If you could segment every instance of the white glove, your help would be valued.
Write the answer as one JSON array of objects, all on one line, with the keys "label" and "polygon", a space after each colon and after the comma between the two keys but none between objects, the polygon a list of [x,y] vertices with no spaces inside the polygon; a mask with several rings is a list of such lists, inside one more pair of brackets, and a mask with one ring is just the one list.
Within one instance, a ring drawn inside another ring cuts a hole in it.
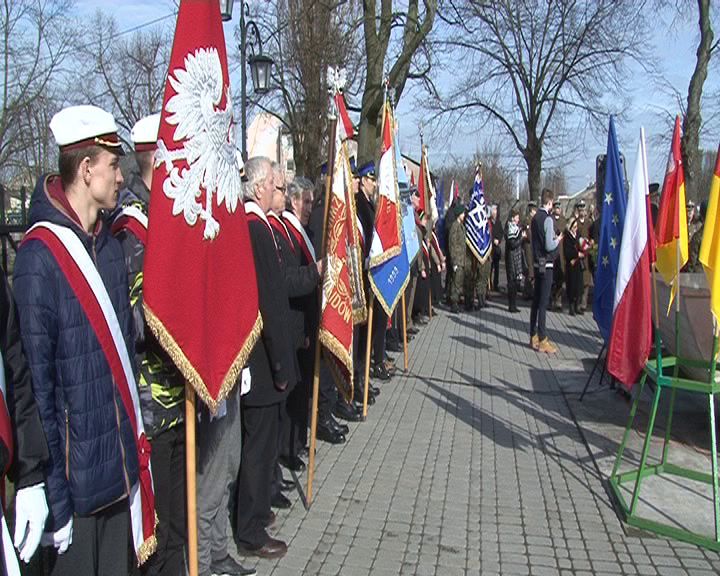
[{"label": "white glove", "polygon": [[52,546],[56,548],[59,554],[64,554],[72,543],[73,522],[73,518],[71,517],[67,524],[55,532],[44,532],[42,536],[41,543],[44,546]]},{"label": "white glove", "polygon": [[48,509],[43,482],[19,490],[16,494],[15,505],[15,519],[14,544],[18,551],[20,559],[26,563],[30,561],[40,541],[48,513]]}]

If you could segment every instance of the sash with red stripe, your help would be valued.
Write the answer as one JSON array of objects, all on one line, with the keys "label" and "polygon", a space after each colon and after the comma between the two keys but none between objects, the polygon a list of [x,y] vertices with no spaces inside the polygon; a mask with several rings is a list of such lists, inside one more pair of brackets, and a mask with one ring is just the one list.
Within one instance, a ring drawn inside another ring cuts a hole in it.
[{"label": "sash with red stripe", "polygon": [[289,244],[293,252],[295,252],[295,246],[291,239],[289,231],[284,223],[281,218],[271,211],[267,214],[268,220],[272,228],[278,232],[282,237],[284,237]]},{"label": "sash with red stripe", "polygon": [[122,208],[121,212],[117,215],[112,224],[111,229],[113,235],[117,235],[121,231],[126,230],[130,232],[145,246],[146,246],[148,222],[147,216],[140,208],[130,205]]},{"label": "sash with red stripe", "polygon": [[260,221],[268,228],[275,247],[276,256],[280,259],[280,253],[275,238],[272,227],[266,215],[255,201],[251,200],[246,200],[244,206],[246,214],[250,222],[251,220]]},{"label": "sash with red stripe", "polygon": [[14,447],[12,431],[12,425],[6,401],[6,389],[4,365],[1,353],[0,356],[0,436],[7,449],[8,455],[8,459],[0,475],[0,495],[1,499],[0,518],[1,541],[4,572],[7,576],[20,576],[20,571],[18,561],[5,519],[4,513],[5,505],[5,484],[4,477],[8,470],[13,460]]},{"label": "sash with red stripe", "polygon": [[130,488],[130,506],[132,530],[135,550],[140,565],[155,551],[157,543],[155,532],[157,521],[155,513],[153,483],[150,462],[151,447],[145,433],[133,368],[125,340],[116,314],[106,288],[92,260],[80,240],[71,229],[48,222],[41,222],[34,225],[25,236],[25,241],[34,239],[43,243],[52,254],[78,300],[101,346],[134,433],[139,466],[139,481]]},{"label": "sash with red stripe", "polygon": [[292,234],[300,247],[306,259],[306,264],[311,264],[317,260],[314,247],[302,225],[296,215],[289,211],[283,211],[282,216],[283,220],[287,226],[288,231]]}]

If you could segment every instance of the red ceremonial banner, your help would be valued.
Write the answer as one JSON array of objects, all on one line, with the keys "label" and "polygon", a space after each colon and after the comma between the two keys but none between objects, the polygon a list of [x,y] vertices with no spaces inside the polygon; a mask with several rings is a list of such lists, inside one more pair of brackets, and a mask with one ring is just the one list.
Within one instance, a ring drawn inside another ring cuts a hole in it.
[{"label": "red ceremonial banner", "polygon": [[149,225],[144,268],[144,306],[149,326],[202,400],[214,411],[233,387],[262,329],[254,264],[242,200],[241,167],[238,163],[225,43],[218,2],[210,0],[181,0],[163,104],[149,210]]},{"label": "red ceremonial banner", "polygon": [[352,229],[352,208],[347,201],[348,196],[347,192],[351,184],[349,163],[344,144],[340,144],[336,153],[330,197],[330,205],[327,226],[327,258],[324,276],[319,336],[320,341],[334,357],[334,369],[338,387],[347,400],[353,397],[353,364],[352,357],[353,335],[353,299],[348,261],[348,249],[350,242],[348,231]]}]

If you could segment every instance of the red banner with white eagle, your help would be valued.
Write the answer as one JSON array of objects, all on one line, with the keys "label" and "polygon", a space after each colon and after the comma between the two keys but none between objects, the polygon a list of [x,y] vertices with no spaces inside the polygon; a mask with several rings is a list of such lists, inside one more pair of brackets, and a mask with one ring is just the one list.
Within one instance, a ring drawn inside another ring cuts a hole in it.
[{"label": "red banner with white eagle", "polygon": [[241,165],[235,143],[235,130],[224,36],[217,0],[181,0],[162,109],[149,210],[149,224],[144,269],[144,306],[149,326],[202,400],[214,411],[234,386],[262,328],[253,258],[242,200]]}]

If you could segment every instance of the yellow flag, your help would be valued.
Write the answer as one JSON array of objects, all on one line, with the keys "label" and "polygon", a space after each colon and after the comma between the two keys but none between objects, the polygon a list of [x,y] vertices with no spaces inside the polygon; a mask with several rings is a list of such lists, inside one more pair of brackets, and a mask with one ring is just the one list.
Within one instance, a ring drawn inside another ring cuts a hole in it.
[{"label": "yellow flag", "polygon": [[665,178],[663,184],[655,233],[657,242],[656,257],[656,267],[667,284],[672,285],[671,294],[668,310],[677,293],[679,282],[679,273],[688,260],[688,229],[685,194],[685,181],[681,153],[680,117],[676,117],[672,143]]},{"label": "yellow flag", "polygon": [[702,242],[699,255],[699,260],[703,266],[706,274],[711,295],[711,309],[716,321],[716,326],[720,324],[720,202],[720,150],[719,148],[710,191],[708,208],[706,212]]}]

